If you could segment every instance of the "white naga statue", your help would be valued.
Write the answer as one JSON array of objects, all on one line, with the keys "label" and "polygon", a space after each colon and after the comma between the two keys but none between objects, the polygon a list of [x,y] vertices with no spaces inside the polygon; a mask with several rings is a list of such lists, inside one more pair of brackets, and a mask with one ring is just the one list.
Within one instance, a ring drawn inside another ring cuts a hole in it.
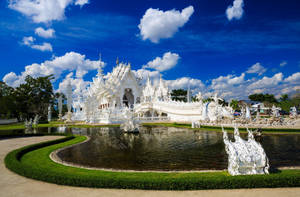
[{"label": "white naga statue", "polygon": [[48,122],[50,122],[52,118],[52,115],[51,104],[49,104],[48,109],[48,114],[47,119],[48,117]]},{"label": "white naga statue", "polygon": [[269,174],[268,168],[269,170],[269,162],[265,152],[261,144],[255,141],[252,131],[247,128],[248,134],[248,141],[244,140],[240,137],[238,128],[235,125],[234,132],[234,136],[235,142],[229,141],[227,133],[222,126],[223,138],[225,146],[226,153],[228,154],[228,170],[229,174],[234,175],[241,175],[262,174]]},{"label": "white naga statue", "polygon": [[272,107],[272,113],[273,117],[277,118],[278,117],[280,116],[279,111],[280,108],[277,108],[274,104]]},{"label": "white naga statue", "polygon": [[58,106],[59,116],[59,120],[63,119],[62,118],[62,95],[60,95],[58,101]]},{"label": "white naga statue", "polygon": [[296,117],[297,115],[297,110],[295,106],[290,108],[292,109],[290,111],[292,112],[290,113],[292,117]]},{"label": "white naga statue", "polygon": [[251,115],[250,110],[248,106],[246,106],[246,111],[245,118],[249,120],[251,120]]},{"label": "white naga statue", "polygon": [[124,122],[120,125],[120,129],[121,129],[126,132],[137,132],[138,130],[139,125],[136,122],[135,124],[134,117],[134,113],[130,111],[130,109],[129,108],[125,108],[123,112]]},{"label": "white naga statue", "polygon": [[72,93],[72,87],[70,81],[67,86],[67,107],[68,111],[67,116],[67,121],[70,122],[72,118],[72,113],[71,111],[73,102]]}]

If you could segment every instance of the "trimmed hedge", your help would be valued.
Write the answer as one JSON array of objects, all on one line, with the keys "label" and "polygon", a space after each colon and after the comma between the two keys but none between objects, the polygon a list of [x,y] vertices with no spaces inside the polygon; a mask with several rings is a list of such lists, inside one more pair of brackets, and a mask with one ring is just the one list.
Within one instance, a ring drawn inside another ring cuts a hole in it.
[{"label": "trimmed hedge", "polygon": [[7,168],[17,173],[26,177],[57,184],[65,185],[86,187],[109,188],[138,189],[174,190],[216,189],[252,188],[293,187],[300,187],[300,170],[285,170],[267,175],[265,175],[230,176],[227,172],[179,173],[174,172],[170,173],[142,172],[117,172],[98,170],[91,170],[65,166],[54,162],[49,158],[49,154],[53,151],[66,146],[84,141],[87,137],[81,136],[74,137],[68,137],[61,139],[37,144],[24,147],[13,151],[8,154],[5,159],[5,164]]}]

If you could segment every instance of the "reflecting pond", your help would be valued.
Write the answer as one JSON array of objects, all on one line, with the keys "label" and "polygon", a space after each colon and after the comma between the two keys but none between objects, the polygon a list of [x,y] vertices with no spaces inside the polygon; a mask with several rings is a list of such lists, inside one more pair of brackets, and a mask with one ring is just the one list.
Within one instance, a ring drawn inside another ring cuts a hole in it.
[{"label": "reflecting pond", "polygon": [[[221,132],[209,131],[196,131],[182,128],[152,127],[141,127],[139,134],[126,134],[121,132],[119,128],[104,128],[74,129],[70,132],[90,136],[90,141],[61,151],[58,156],[66,161],[90,167],[107,168],[130,170],[219,170],[227,168],[227,155],[225,152],[223,140]],[[264,148],[272,167],[295,166],[300,166],[300,135],[265,134],[261,137],[257,138]],[[246,134],[240,134],[245,139],[247,138]],[[232,134],[229,134],[229,138],[233,138]]]}]

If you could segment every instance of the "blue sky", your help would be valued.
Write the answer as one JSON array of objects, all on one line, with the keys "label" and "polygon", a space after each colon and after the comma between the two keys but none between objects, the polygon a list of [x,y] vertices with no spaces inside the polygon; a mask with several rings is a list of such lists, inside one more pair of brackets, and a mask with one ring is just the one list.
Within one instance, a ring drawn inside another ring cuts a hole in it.
[{"label": "blue sky", "polygon": [[[41,76],[54,73],[56,79],[53,83],[56,90],[63,91],[66,85],[67,80],[72,80],[72,84],[78,93],[83,90],[96,73],[98,65],[103,65],[105,73],[110,72],[115,65],[116,57],[125,62],[130,62],[133,70],[144,78],[149,75],[155,80],[161,73],[171,88],[186,88],[189,84],[195,93],[201,91],[204,95],[208,96],[216,92],[226,98],[238,98],[242,99],[253,93],[272,93],[278,96],[284,93],[293,94],[300,90],[300,2],[296,0],[222,0],[171,0],[124,1],[116,0],[105,1],[87,0],[44,0],[38,1],[20,0],[8,1],[0,1],[0,33],[1,65],[0,78],[10,85],[15,86],[22,82],[25,75]],[[99,53],[102,54],[102,62],[99,61]]]}]

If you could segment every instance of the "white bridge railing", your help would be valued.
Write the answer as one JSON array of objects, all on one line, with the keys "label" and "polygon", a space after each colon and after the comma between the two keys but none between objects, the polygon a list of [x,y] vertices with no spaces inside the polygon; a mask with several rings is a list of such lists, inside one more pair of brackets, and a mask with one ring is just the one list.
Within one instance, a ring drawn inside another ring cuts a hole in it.
[{"label": "white bridge railing", "polygon": [[147,122],[162,121],[168,121],[171,119],[168,117],[135,117],[135,121],[136,120],[143,122]]}]

